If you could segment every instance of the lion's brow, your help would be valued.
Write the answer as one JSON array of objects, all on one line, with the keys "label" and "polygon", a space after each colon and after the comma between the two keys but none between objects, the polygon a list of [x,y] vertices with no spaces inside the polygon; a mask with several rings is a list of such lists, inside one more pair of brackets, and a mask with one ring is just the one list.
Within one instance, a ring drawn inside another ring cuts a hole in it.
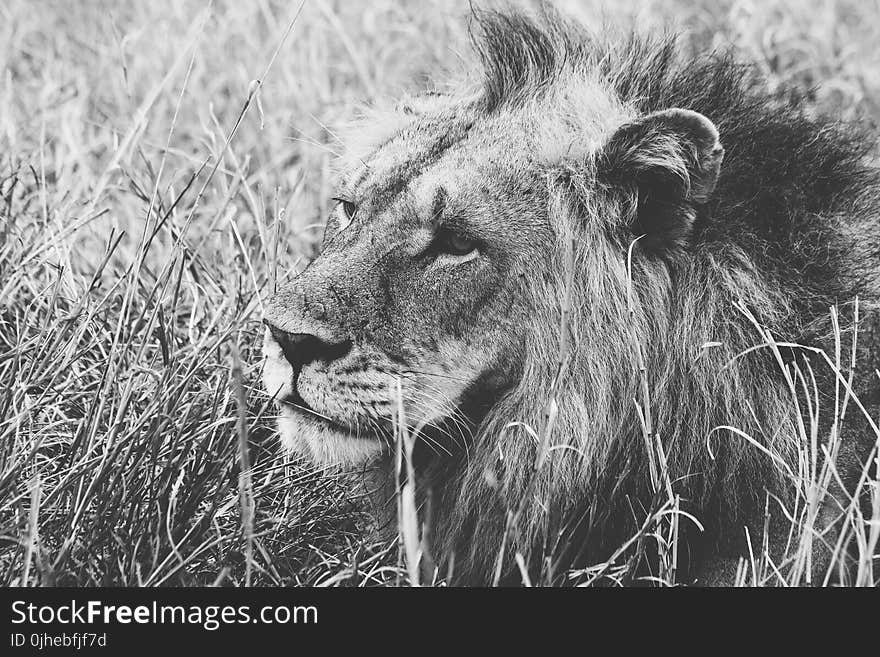
[{"label": "lion's brow", "polygon": [[446,152],[467,139],[474,125],[472,121],[465,121],[459,124],[453,124],[428,144],[426,149],[418,153],[413,157],[395,166],[384,175],[385,182],[377,186],[373,193],[385,206],[390,205],[397,196],[406,190],[409,184],[442,158]]}]

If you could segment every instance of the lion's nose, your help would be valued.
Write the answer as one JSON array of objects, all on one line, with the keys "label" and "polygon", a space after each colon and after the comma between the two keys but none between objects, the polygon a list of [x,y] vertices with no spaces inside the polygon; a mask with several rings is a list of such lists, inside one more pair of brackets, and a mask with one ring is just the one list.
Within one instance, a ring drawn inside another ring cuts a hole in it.
[{"label": "lion's nose", "polygon": [[324,340],[314,335],[306,333],[291,333],[279,328],[268,321],[264,320],[273,338],[280,346],[287,361],[298,371],[305,365],[318,360],[329,362],[343,357],[351,350],[352,344],[350,340],[333,343]]}]

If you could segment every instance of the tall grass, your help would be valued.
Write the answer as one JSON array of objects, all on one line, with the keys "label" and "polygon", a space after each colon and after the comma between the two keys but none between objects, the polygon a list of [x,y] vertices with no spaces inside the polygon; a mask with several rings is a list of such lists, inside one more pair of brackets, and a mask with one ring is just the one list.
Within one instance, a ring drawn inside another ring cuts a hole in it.
[{"label": "tall grass", "polygon": [[[0,585],[383,584],[420,576],[397,566],[397,546],[365,542],[359,529],[366,522],[345,478],[326,475],[280,453],[272,430],[272,410],[259,387],[260,302],[315,254],[332,188],[331,161],[339,147],[332,126],[353,116],[357,104],[428,86],[428,80],[461,66],[467,2],[377,0],[369,3],[309,0],[298,16],[299,4],[279,1],[77,2],[11,0],[0,5],[0,490]],[[815,110],[878,120],[878,2],[787,2],[632,2],[561,2],[595,24],[604,17],[685,30],[684,47],[709,47],[732,41],[763,67],[771,84],[806,87]],[[615,561],[598,565],[590,576],[623,573],[632,545]],[[675,527],[659,524],[644,531],[674,541]],[[872,525],[859,539],[867,549],[878,541]],[[408,559],[417,559],[419,542],[409,537]],[[658,452],[657,491],[665,488]],[[660,578],[675,578],[671,560]],[[648,430],[645,449],[655,449]]]}]

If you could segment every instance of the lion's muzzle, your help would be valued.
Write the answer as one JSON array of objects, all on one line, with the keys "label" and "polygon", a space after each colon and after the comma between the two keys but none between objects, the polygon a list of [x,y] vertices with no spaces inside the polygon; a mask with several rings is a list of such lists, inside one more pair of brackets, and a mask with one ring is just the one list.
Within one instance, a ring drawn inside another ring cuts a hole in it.
[{"label": "lion's muzzle", "polygon": [[331,343],[310,334],[286,332],[269,322],[265,322],[263,379],[267,391],[275,398],[278,408],[278,426],[281,439],[288,449],[323,464],[349,464],[358,463],[381,449],[381,444],[371,432],[364,431],[356,409],[345,403],[347,396],[336,390],[334,371],[344,366],[351,356],[352,342]]}]

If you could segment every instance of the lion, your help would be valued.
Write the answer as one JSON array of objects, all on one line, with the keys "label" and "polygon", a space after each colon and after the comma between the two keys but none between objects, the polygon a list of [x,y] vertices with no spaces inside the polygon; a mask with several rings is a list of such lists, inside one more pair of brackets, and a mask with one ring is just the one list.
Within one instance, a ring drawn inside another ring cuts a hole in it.
[{"label": "lion", "polygon": [[[660,499],[675,500],[677,582],[732,585],[743,558],[767,543],[776,575],[791,566],[808,572],[799,581],[818,581],[838,542],[849,543],[844,518],[877,440],[874,319],[878,294],[880,178],[869,162],[875,140],[865,127],[809,115],[797,94],[771,94],[758,74],[729,52],[683,55],[671,37],[593,37],[585,27],[549,9],[537,14],[473,9],[472,33],[480,74],[404,99],[390,109],[369,109],[350,129],[321,254],[265,304],[264,384],[279,406],[278,429],[285,447],[321,465],[359,474],[373,493],[380,526],[396,532],[396,490],[413,478],[423,525],[422,548],[451,583],[577,582],[576,573],[610,572],[622,545],[641,546],[641,556],[624,558],[633,573],[655,582],[661,549],[647,548]],[[791,553],[791,505],[804,500],[803,474],[823,471],[821,496],[810,497],[812,562],[806,570]]]}]

